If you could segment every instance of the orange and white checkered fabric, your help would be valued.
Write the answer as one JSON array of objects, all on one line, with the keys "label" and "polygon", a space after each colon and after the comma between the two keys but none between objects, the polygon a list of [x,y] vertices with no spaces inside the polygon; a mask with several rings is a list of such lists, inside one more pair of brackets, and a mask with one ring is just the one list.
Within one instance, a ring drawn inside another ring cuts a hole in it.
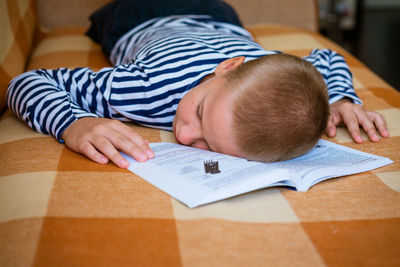
[{"label": "orange and white checkered fabric", "polygon": [[[336,138],[330,140],[359,150],[391,158],[396,163],[373,171],[326,181],[318,184],[306,192],[298,192],[282,188],[271,188],[257,191],[194,209],[190,209],[132,173],[110,164],[101,166],[71,151],[51,137],[36,133],[21,122],[8,111],[0,118],[0,266],[239,266],[400,266],[400,94],[344,50],[317,34],[293,28],[274,25],[248,27],[258,41],[267,49],[281,50],[300,56],[307,55],[312,48],[331,48],[344,54],[354,74],[354,84],[367,109],[374,110],[386,116],[391,137],[374,144],[368,141],[360,145],[353,143],[345,130],[340,130]],[[109,64],[99,47],[83,35],[84,29],[58,29],[40,41],[27,68],[45,68],[88,66],[98,69]],[[172,133],[128,124],[151,142],[174,141]]]},{"label": "orange and white checkered fabric", "polygon": [[36,16],[34,0],[1,0],[0,3],[0,81],[0,115],[6,104],[5,100],[6,90],[11,79],[25,70],[25,64],[28,58],[31,48],[36,27]]}]

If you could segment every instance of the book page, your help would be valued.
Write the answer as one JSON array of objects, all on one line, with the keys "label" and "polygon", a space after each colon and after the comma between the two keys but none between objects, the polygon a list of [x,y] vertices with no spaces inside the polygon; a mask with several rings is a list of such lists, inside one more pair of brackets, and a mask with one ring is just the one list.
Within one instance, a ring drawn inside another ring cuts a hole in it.
[{"label": "book page", "polygon": [[[177,175],[181,175],[212,190],[216,190],[253,177],[259,175],[265,174],[269,170],[275,169],[275,166],[260,164],[257,162],[250,162],[244,159],[227,155],[199,149],[195,149],[190,147],[167,143],[151,145],[157,156],[151,162],[160,167],[167,169]],[[218,164],[217,173],[206,172],[205,167],[208,161],[210,163],[214,162]]]},{"label": "book page", "polygon": [[[255,162],[251,162],[244,159],[218,153],[170,143],[152,143],[150,145],[156,156],[144,163],[137,162],[125,155],[130,163],[129,170],[139,175],[146,180],[182,201],[185,203],[196,201],[200,203],[202,199],[209,201],[220,199],[258,189],[282,180],[285,176],[277,174],[287,172],[284,170],[280,170],[273,166]],[[254,179],[261,176],[270,177],[270,179]],[[181,196],[176,197],[176,193]]]},{"label": "book page", "polygon": [[147,181],[189,206],[193,207],[270,186],[291,186],[300,191],[305,191],[318,182],[331,178],[367,171],[393,163],[390,159],[362,152],[321,139],[312,150],[303,156],[288,161],[269,163],[261,163],[217,153],[171,143],[155,143],[149,144],[155,153],[155,158],[151,159],[144,163],[140,163],[128,156],[124,155],[130,163],[129,170],[137,174]]},{"label": "book page", "polygon": [[302,184],[296,188],[300,191],[306,190],[311,186],[326,179],[336,177],[368,171],[392,163],[390,159],[362,152],[321,139],[315,147],[308,153],[300,157],[283,162],[269,163],[274,166],[289,169],[299,174],[302,179]]}]

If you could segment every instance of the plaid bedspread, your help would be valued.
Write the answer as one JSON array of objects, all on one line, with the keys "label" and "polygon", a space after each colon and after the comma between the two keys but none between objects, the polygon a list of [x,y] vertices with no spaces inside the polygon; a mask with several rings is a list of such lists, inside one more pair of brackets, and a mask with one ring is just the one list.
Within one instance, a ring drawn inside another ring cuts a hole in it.
[{"label": "plaid bedspread", "polygon": [[[400,266],[400,94],[344,50],[317,34],[293,28],[274,25],[248,27],[258,41],[267,49],[280,50],[300,56],[307,55],[312,48],[332,48],[345,56],[354,74],[354,85],[366,108],[377,111],[386,117],[391,138],[374,143],[367,141],[362,144],[354,144],[345,130],[341,129],[336,138],[330,140],[363,151],[387,157],[395,161],[392,165],[369,172],[326,181],[316,185],[306,192],[298,192],[283,188],[271,188],[257,191],[194,209],[190,209],[132,173],[110,164],[106,165],[95,164],[84,157],[72,152],[52,138],[35,132],[23,124],[7,110],[0,120],[0,266],[226,266]],[[65,28],[54,31],[43,38],[32,56],[28,69],[87,66],[97,69],[109,65],[100,48],[83,35],[84,28]],[[173,141],[173,135],[167,132],[130,125],[151,142]]]}]

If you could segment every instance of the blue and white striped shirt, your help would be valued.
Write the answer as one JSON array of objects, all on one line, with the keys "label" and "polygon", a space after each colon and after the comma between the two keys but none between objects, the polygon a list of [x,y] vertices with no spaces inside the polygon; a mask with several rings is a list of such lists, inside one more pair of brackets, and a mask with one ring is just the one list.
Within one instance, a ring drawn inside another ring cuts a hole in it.
[{"label": "blue and white striped shirt", "polygon": [[[275,51],[267,51],[253,41],[251,35],[243,28],[230,24],[214,21],[210,16],[171,16],[150,20],[134,28],[119,40],[112,51],[110,58],[115,67],[104,68],[97,72],[84,68],[69,69],[63,68],[52,70],[41,69],[25,73],[12,80],[8,89],[7,101],[10,108],[32,128],[42,133],[53,135],[62,143],[61,135],[73,122],[82,117],[103,117],[133,122],[147,126],[171,130],[173,120],[178,103],[186,93],[197,85],[207,75],[213,73],[217,65],[224,60],[243,55],[246,62],[265,55],[279,53]],[[351,98],[357,103],[362,103],[353,90],[351,74],[342,56],[325,48],[324,50],[314,50],[305,59],[312,63],[323,76],[328,88],[330,104],[345,97]]]}]

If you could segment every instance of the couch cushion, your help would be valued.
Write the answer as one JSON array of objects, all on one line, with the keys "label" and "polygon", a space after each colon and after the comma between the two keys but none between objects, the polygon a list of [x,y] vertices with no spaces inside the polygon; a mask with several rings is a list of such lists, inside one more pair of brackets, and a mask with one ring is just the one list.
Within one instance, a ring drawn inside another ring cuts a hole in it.
[{"label": "couch cushion", "polygon": [[23,72],[25,68],[27,59],[30,52],[34,34],[36,27],[36,23],[35,0],[22,0],[18,1],[12,0],[5,0],[0,2],[0,35],[1,39],[0,46],[0,113],[4,109],[6,101],[6,90],[11,79],[15,76]]},{"label": "couch cushion", "polygon": [[61,27],[52,31],[43,37],[34,50],[27,68],[29,70],[41,68],[45,68],[52,69],[62,67],[74,68],[75,67],[90,67],[95,70],[111,65],[101,50],[101,47],[84,34],[86,30],[86,27]]}]

